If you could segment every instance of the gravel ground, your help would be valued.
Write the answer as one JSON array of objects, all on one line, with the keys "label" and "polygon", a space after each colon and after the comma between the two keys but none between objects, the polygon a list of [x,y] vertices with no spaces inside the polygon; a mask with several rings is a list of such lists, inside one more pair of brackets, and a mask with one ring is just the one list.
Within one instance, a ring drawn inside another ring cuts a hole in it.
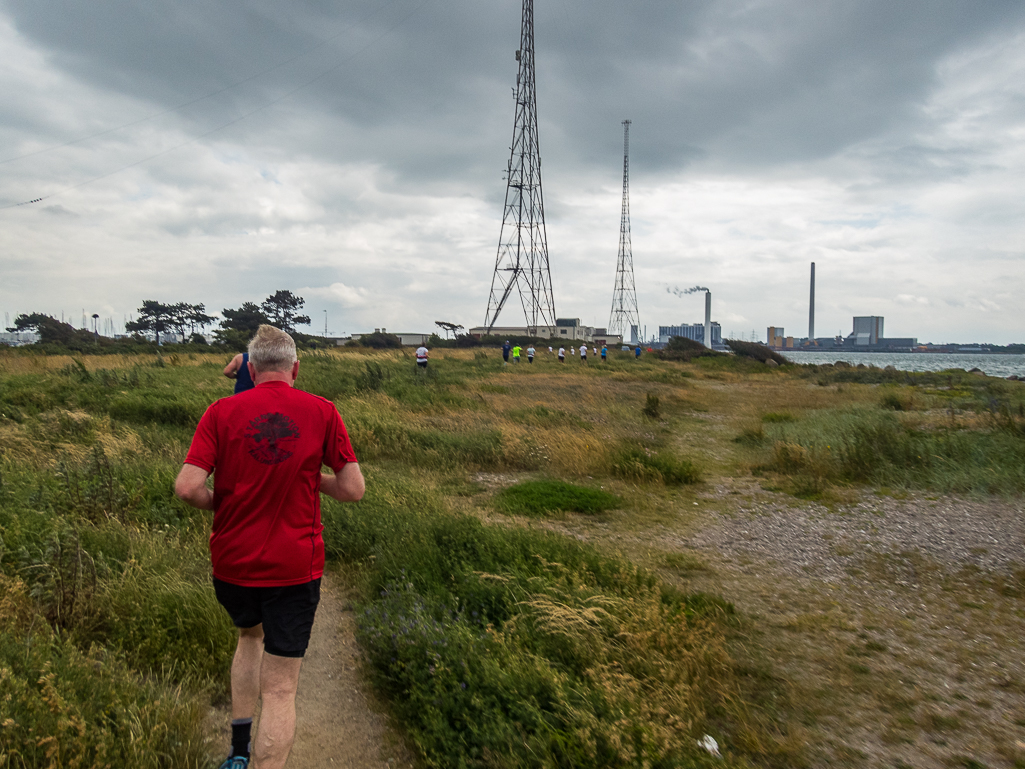
[{"label": "gravel ground", "polygon": [[[1021,500],[969,500],[946,497],[915,496],[904,499],[875,495],[851,505],[830,509],[814,503],[780,506],[778,495],[757,492],[737,504],[734,511],[711,516],[706,527],[686,540],[689,547],[714,549],[725,555],[743,552],[770,560],[785,571],[813,574],[827,581],[841,580],[866,553],[885,554],[921,553],[951,571],[971,566],[985,571],[1009,574],[1025,566],[1025,506]],[[709,497],[719,500],[737,499],[733,488],[718,487]]]},{"label": "gravel ground", "polygon": [[831,508],[762,490],[754,480],[731,479],[701,495],[709,508],[688,531],[660,530],[653,538],[663,547],[698,553],[711,569],[697,581],[729,598],[756,623],[762,648],[775,670],[792,684],[813,767],[850,767],[938,769],[957,766],[1020,769],[1025,766],[1025,609],[1021,588],[1025,575],[1025,504],[1023,500],[967,499],[913,495],[903,500],[864,492],[862,501]]}]

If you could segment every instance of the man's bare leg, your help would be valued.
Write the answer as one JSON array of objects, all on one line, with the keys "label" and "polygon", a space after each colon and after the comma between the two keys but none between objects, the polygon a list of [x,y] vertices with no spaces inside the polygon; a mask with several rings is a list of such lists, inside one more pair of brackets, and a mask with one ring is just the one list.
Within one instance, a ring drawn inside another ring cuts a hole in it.
[{"label": "man's bare leg", "polygon": [[232,719],[253,718],[260,694],[261,664],[264,656],[263,645],[264,634],[262,624],[251,628],[240,629],[238,643],[231,667]]},{"label": "man's bare leg", "polygon": [[302,659],[282,657],[264,653],[261,668],[260,693],[262,700],[260,723],[254,740],[251,769],[283,769],[293,743],[295,731],[295,701]]}]

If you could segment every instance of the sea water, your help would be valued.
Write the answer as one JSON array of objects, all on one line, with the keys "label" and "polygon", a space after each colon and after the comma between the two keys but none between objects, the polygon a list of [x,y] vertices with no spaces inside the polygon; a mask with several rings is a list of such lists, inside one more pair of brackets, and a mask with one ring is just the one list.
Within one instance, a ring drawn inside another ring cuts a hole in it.
[{"label": "sea water", "polygon": [[970,370],[976,368],[993,377],[1007,377],[1013,375],[1025,378],[1025,355],[1015,354],[960,353],[903,353],[828,351],[815,352],[786,350],[780,352],[784,357],[796,363],[805,364],[823,364],[841,361],[854,365],[862,364],[882,368],[889,366],[906,371],[938,371],[948,369]]}]

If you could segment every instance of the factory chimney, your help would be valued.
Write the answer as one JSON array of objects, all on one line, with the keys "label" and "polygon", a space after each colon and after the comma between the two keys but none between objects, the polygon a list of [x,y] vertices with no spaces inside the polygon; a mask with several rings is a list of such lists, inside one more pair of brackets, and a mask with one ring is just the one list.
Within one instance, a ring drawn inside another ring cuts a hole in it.
[{"label": "factory chimney", "polygon": [[705,311],[704,334],[704,345],[711,350],[712,345],[711,328],[711,322],[710,318],[711,314],[711,292],[706,290]]},{"label": "factory chimney", "polygon": [[810,285],[809,323],[809,330],[808,334],[809,340],[809,344],[814,344],[815,336],[814,331],[815,309],[815,263],[811,262]]}]

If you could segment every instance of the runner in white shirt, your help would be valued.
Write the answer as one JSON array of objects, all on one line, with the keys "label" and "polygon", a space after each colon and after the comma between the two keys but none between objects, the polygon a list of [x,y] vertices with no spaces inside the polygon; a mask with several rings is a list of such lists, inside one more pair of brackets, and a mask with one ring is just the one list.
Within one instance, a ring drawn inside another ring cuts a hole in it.
[{"label": "runner in white shirt", "polygon": [[527,349],[527,354],[528,364],[532,364],[535,354],[535,349],[533,345],[529,345]]},{"label": "runner in white shirt", "polygon": [[564,362],[565,358],[565,349],[564,347],[560,347],[558,351],[558,358],[560,362]]},{"label": "runner in white shirt", "polygon": [[416,362],[418,367],[422,369],[426,369],[428,362],[429,352],[427,348],[421,345],[416,351]]},{"label": "runner in white shirt", "polygon": [[580,350],[580,355],[581,361],[586,363],[587,355],[587,349],[586,345],[581,345]]}]

